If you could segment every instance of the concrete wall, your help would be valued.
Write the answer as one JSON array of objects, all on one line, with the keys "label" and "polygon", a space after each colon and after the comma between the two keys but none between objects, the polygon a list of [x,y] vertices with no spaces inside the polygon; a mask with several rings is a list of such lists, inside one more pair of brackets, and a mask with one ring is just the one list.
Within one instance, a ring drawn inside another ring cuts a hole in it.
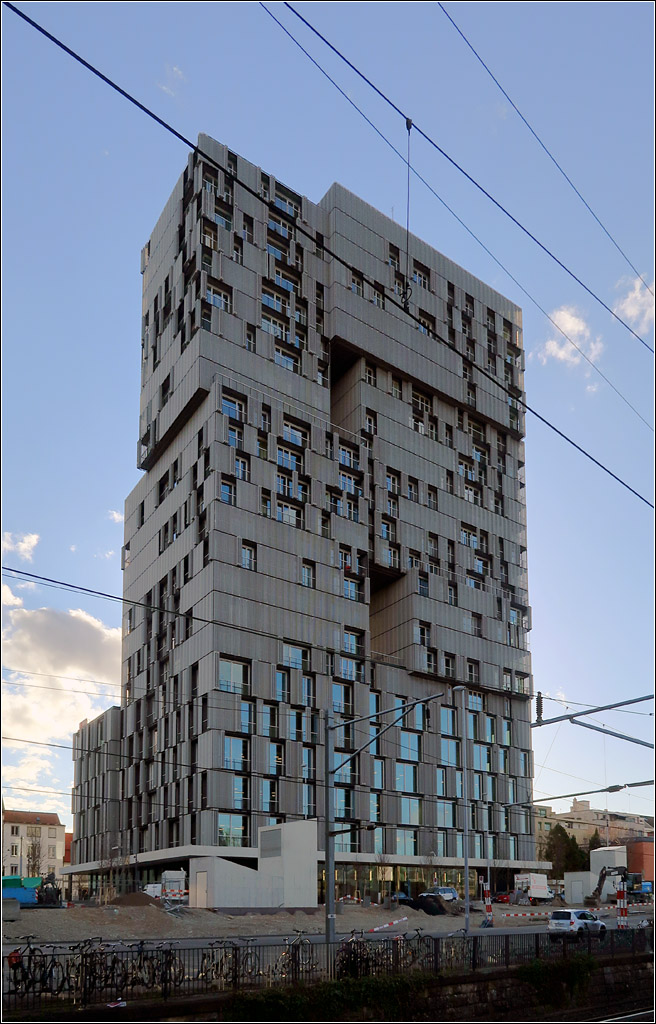
[{"label": "concrete wall", "polygon": [[624,846],[620,847],[602,847],[590,852],[590,867],[592,872],[596,872],[597,877],[603,867],[627,866],[627,848]]},{"label": "concrete wall", "polygon": [[190,857],[189,884],[189,904],[193,907],[248,907],[253,908],[286,907],[312,907],[317,905],[317,832],[316,821],[300,821],[287,824],[262,828],[259,835],[258,868],[245,867],[221,857]]}]

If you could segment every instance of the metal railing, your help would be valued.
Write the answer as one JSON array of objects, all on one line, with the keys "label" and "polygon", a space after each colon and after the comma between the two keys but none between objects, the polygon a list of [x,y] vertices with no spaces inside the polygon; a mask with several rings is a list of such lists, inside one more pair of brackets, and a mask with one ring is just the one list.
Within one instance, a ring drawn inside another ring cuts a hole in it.
[{"label": "metal railing", "polygon": [[603,938],[589,933],[579,942],[555,941],[546,933],[423,936],[418,928],[415,934],[373,939],[354,931],[349,939],[331,944],[307,939],[300,933],[282,943],[260,944],[253,938],[215,941],[185,949],[174,942],[110,942],[93,939],[80,943],[29,945],[3,957],[3,1010],[9,1014],[50,1007],[83,1006],[129,999],[180,998],[220,991],[237,991],[348,978],[402,974],[413,969],[448,977],[493,969],[505,969],[537,959],[553,960],[584,952],[607,958],[653,951],[653,928],[608,932]]}]

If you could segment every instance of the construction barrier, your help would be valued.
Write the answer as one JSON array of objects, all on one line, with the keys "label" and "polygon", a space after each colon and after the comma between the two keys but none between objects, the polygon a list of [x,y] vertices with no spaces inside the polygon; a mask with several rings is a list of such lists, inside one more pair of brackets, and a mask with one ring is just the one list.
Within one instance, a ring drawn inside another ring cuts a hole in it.
[{"label": "construction barrier", "polygon": [[627,918],[628,914],[627,901],[627,894],[625,888],[618,888],[617,893],[617,925],[618,929],[626,929],[628,926],[628,922]]},{"label": "construction barrier", "polygon": [[491,900],[491,896],[489,886],[486,885],[484,889],[485,911],[487,920],[491,923],[493,921],[493,917]]},{"label": "construction barrier", "polygon": [[367,933],[377,932],[386,928],[403,922],[408,920],[407,916],[402,917],[402,918],[389,922],[386,924],[376,927],[367,930]]}]

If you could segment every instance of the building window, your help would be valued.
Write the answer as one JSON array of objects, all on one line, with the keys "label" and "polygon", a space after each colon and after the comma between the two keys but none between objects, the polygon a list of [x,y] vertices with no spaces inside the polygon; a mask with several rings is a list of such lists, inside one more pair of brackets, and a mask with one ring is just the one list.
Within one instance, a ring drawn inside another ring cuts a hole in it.
[{"label": "building window", "polygon": [[460,763],[460,742],[456,740],[443,737],[440,742],[440,760],[443,765],[453,767],[459,767]]},{"label": "building window", "polygon": [[249,481],[250,477],[250,466],[248,457],[235,457],[235,474],[238,480]]},{"label": "building window", "polygon": [[412,279],[420,288],[429,289],[430,285],[430,273],[429,269],[418,262],[414,260],[413,267],[413,272]]},{"label": "building window", "polygon": [[377,378],[376,367],[372,364],[366,362],[365,371],[365,379],[366,383],[371,385],[375,387],[377,386]]},{"label": "building window", "polygon": [[414,764],[408,764],[397,760],[396,765],[396,788],[397,792],[404,792],[417,793],[417,766]]},{"label": "building window", "polygon": [[256,571],[256,545],[249,543],[242,543],[241,564],[242,568],[252,571]]},{"label": "building window", "polygon": [[302,586],[314,589],[316,586],[316,566],[314,562],[307,561],[303,561],[302,566],[302,576],[301,580]]},{"label": "building window", "polygon": [[396,828],[396,854],[402,856],[416,856],[417,852],[417,832],[413,829]]},{"label": "building window", "polygon": [[219,662],[219,690],[246,695],[250,692],[249,671],[249,665],[243,662],[221,658]]},{"label": "building window", "polygon": [[418,502],[419,498],[418,481],[412,478],[408,479],[407,495],[408,499],[414,502]]},{"label": "building window", "polygon": [[283,703],[289,703],[290,697],[290,677],[289,670],[285,669],[277,669],[275,680],[275,699]]},{"label": "building window", "polygon": [[244,847],[249,845],[248,832],[248,818],[237,814],[218,813],[218,845],[223,846]]},{"label": "building window", "polygon": [[224,503],[235,506],[236,502],[236,486],[234,482],[224,477],[221,481],[220,500]]}]

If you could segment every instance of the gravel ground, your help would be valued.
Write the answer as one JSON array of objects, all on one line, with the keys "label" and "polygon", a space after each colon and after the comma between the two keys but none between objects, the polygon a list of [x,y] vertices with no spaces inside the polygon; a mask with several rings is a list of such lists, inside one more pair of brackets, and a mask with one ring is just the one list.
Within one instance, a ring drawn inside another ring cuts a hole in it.
[{"label": "gravel ground", "polygon": [[[9,942],[29,932],[34,933],[38,941],[75,941],[94,936],[109,940],[152,938],[218,938],[248,935],[291,935],[294,929],[303,929],[310,933],[324,933],[324,908],[311,913],[306,912],[232,915],[200,909],[189,909],[168,913],[158,906],[108,906],[99,908],[75,906],[63,909],[22,911],[19,921],[4,923],[4,941]],[[464,917],[449,915],[430,916],[411,908],[384,909],[377,907],[346,907],[336,918],[337,934],[357,929],[368,930],[401,918],[405,920],[388,932],[412,930],[419,926],[427,932],[444,933],[456,930],[464,925]],[[547,918],[501,918],[505,908],[494,906],[494,915],[496,927],[523,927],[542,922]],[[471,927],[478,930],[484,917],[483,913],[472,910]]]}]

